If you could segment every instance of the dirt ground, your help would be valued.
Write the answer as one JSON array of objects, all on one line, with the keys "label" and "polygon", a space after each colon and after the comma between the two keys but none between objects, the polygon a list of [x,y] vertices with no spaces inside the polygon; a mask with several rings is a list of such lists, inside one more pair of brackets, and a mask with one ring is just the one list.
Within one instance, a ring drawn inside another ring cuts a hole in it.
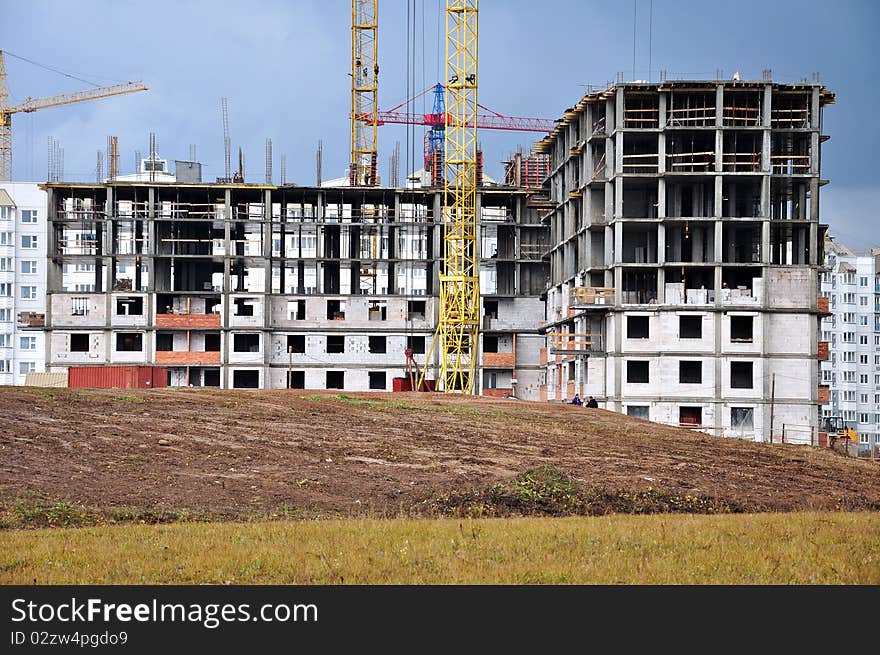
[{"label": "dirt ground", "polygon": [[29,495],[91,507],[183,512],[214,518],[245,518],[291,512],[308,516],[391,515],[419,513],[427,499],[486,488],[536,467],[553,465],[587,488],[637,492],[656,489],[666,494],[715,498],[742,511],[789,511],[811,509],[880,509],[880,463],[852,460],[824,449],[786,445],[769,445],[715,437],[642,421],[606,411],[556,404],[441,396],[437,394],[338,394],[297,391],[141,390],[103,390],[0,388],[0,502],[7,506]]}]

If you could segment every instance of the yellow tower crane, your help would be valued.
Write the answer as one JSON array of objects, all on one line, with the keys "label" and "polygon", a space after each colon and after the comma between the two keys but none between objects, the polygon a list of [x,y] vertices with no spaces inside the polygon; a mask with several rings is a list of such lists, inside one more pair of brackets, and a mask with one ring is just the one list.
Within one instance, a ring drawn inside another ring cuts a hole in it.
[{"label": "yellow tower crane", "polygon": [[478,0],[446,0],[446,98],[444,163],[446,168],[443,209],[444,245],[443,268],[440,275],[439,320],[422,375],[423,380],[436,347],[439,355],[438,389],[448,393],[473,393],[478,387],[474,378],[478,353],[480,301],[477,189],[477,108],[478,32]]},{"label": "yellow tower crane", "polygon": [[39,98],[33,98],[29,97],[16,106],[10,106],[7,77],[2,50],[0,50],[0,181],[12,181],[12,114],[20,112],[30,113],[39,109],[69,104],[146,90],[149,88],[142,82],[130,82],[108,86],[97,86],[93,89]]},{"label": "yellow tower crane", "polygon": [[350,186],[375,186],[378,180],[377,169],[378,73],[378,0],[352,0],[351,123],[351,158],[349,178]]}]

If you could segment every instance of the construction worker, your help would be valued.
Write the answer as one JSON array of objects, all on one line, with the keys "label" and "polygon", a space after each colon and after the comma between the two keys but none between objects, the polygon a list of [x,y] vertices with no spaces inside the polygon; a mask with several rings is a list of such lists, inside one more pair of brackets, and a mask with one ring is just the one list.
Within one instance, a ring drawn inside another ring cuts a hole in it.
[{"label": "construction worker", "polygon": [[598,408],[598,404],[594,397],[590,396],[586,404],[587,409],[588,408]]}]

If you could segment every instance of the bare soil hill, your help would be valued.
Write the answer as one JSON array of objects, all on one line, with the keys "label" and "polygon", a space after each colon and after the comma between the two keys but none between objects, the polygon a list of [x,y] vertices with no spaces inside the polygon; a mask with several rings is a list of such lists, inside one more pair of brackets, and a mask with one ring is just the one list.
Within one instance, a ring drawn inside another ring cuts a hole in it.
[{"label": "bare soil hill", "polygon": [[[663,426],[609,412],[565,405],[423,394],[339,394],[296,391],[144,390],[105,390],[0,388],[0,503],[7,514],[16,509],[52,525],[49,503],[93,509],[108,520],[181,518],[240,519],[286,516],[416,515],[597,514],[612,512],[734,512],[880,509],[880,464],[849,459],[823,448],[759,444]],[[42,512],[32,512],[37,498]]]}]

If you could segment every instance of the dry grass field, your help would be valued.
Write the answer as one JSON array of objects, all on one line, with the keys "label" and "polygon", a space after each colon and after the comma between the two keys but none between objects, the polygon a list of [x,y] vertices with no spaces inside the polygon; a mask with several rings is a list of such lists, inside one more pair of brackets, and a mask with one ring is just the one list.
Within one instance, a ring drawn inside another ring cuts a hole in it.
[{"label": "dry grass field", "polygon": [[783,514],[608,516],[603,517],[406,520],[381,519],[151,525],[124,525],[66,529],[0,531],[0,584],[202,584],[500,584],[610,583],[615,584],[880,584],[880,516],[876,513],[791,513]]}]

